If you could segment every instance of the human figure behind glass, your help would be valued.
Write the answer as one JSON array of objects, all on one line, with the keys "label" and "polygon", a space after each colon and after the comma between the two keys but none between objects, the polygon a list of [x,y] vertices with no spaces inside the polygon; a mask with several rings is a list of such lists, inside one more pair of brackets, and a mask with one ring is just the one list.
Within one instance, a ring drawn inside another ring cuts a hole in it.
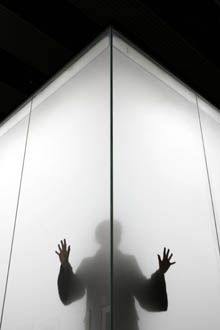
[{"label": "human figure behind glass", "polygon": [[[164,273],[176,262],[171,262],[172,255],[168,249],[164,248],[163,253],[163,258],[158,255],[159,269],[148,279],[143,275],[134,256],[122,253],[118,247],[121,239],[121,234],[122,230],[119,222],[114,221],[114,232],[113,239],[114,243],[113,254],[113,293],[111,297],[110,285],[111,281],[110,250],[110,221],[103,221],[96,227],[96,239],[100,247],[94,256],[83,259],[77,270],[74,272],[69,262],[70,246],[67,246],[66,240],[61,240],[56,252],[59,257],[61,264],[58,279],[58,290],[61,301],[64,305],[68,305],[77,300],[83,297],[86,292],[87,298],[86,306],[85,327],[86,330],[110,330],[111,326],[110,304],[113,306],[113,330],[139,330],[138,323],[138,317],[135,306],[135,298],[144,310],[157,312],[166,311],[168,307],[168,303]],[[72,325],[75,330],[77,325]]]}]

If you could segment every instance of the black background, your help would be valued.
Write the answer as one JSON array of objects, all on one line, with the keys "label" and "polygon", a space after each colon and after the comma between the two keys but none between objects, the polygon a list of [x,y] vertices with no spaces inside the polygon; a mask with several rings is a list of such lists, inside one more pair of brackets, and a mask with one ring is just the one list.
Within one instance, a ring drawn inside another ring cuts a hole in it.
[{"label": "black background", "polygon": [[101,1],[85,0],[17,0],[0,0],[0,122],[6,118],[21,104],[47,81],[72,58],[76,55],[96,37],[111,25],[144,51],[150,55],[180,79],[220,109],[220,49],[219,45],[220,17],[220,0],[180,0],[176,1],[140,0],[105,0]]}]

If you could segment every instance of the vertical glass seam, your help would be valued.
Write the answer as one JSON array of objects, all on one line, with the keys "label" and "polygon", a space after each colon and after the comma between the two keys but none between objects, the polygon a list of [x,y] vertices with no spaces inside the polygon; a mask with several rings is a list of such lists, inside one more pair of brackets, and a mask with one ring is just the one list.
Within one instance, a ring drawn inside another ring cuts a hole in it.
[{"label": "vertical glass seam", "polygon": [[200,131],[201,135],[203,151],[204,155],[206,171],[207,175],[209,191],[211,201],[212,209],[213,216],[215,229],[217,240],[219,255],[220,253],[220,242],[217,225],[216,215],[214,203],[212,188],[211,184],[210,175],[208,164],[208,160],[207,157],[205,144],[204,137],[203,129],[202,124],[200,111],[198,103],[198,98],[196,94],[196,103],[198,115]]},{"label": "vertical glass seam", "polygon": [[18,212],[22,185],[24,169],[26,154],[28,140],[30,125],[31,115],[32,111],[33,99],[32,97],[30,104],[30,109],[28,119],[27,129],[26,134],[24,146],[24,150],[20,178],[18,191],[18,195],[16,205],[14,224],[12,234],[10,251],[6,277],[5,283],[5,287],[2,306],[0,322],[0,330],[2,327],[4,310],[7,292],[9,277],[13,250],[17,221]]},{"label": "vertical glass seam", "polygon": [[110,81],[110,246],[110,254],[111,252],[110,259],[110,304],[111,308],[110,313],[111,330],[113,330],[113,319],[114,315],[113,314],[114,292],[114,281],[113,260],[113,34],[112,27],[110,27]]}]

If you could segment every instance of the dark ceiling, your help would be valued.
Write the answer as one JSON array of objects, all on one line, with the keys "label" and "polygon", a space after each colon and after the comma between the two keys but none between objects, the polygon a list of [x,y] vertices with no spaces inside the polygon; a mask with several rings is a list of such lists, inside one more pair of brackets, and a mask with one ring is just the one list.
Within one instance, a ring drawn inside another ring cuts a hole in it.
[{"label": "dark ceiling", "polygon": [[73,57],[77,54],[110,25],[112,25],[134,43],[154,58],[175,75],[216,106],[220,108],[220,51],[219,42],[220,20],[220,0],[163,1],[153,0],[47,0],[18,0],[0,0],[0,121],[2,121]]}]

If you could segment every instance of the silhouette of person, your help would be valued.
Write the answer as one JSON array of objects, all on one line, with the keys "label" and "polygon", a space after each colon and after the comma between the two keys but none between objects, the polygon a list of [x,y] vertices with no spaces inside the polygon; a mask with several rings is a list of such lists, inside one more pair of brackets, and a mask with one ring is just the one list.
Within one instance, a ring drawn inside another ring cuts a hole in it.
[{"label": "silhouette of person", "polygon": [[172,264],[176,263],[171,261],[173,255],[164,247],[162,259],[158,254],[159,269],[148,280],[142,273],[134,256],[122,253],[118,248],[121,238],[122,229],[119,221],[114,221],[113,248],[113,294],[111,298],[110,282],[111,278],[110,251],[110,223],[108,220],[100,223],[96,229],[96,239],[100,247],[94,256],[84,259],[74,274],[69,262],[70,246],[67,246],[66,240],[61,240],[56,253],[59,257],[61,264],[58,279],[58,290],[60,298],[64,305],[68,305],[84,296],[86,291],[87,296],[85,326],[85,330],[110,330],[111,319],[110,308],[110,303],[113,307],[113,330],[138,330],[138,317],[135,306],[135,298],[143,309],[150,311],[166,311],[168,307],[168,303],[165,279],[164,275]]}]

